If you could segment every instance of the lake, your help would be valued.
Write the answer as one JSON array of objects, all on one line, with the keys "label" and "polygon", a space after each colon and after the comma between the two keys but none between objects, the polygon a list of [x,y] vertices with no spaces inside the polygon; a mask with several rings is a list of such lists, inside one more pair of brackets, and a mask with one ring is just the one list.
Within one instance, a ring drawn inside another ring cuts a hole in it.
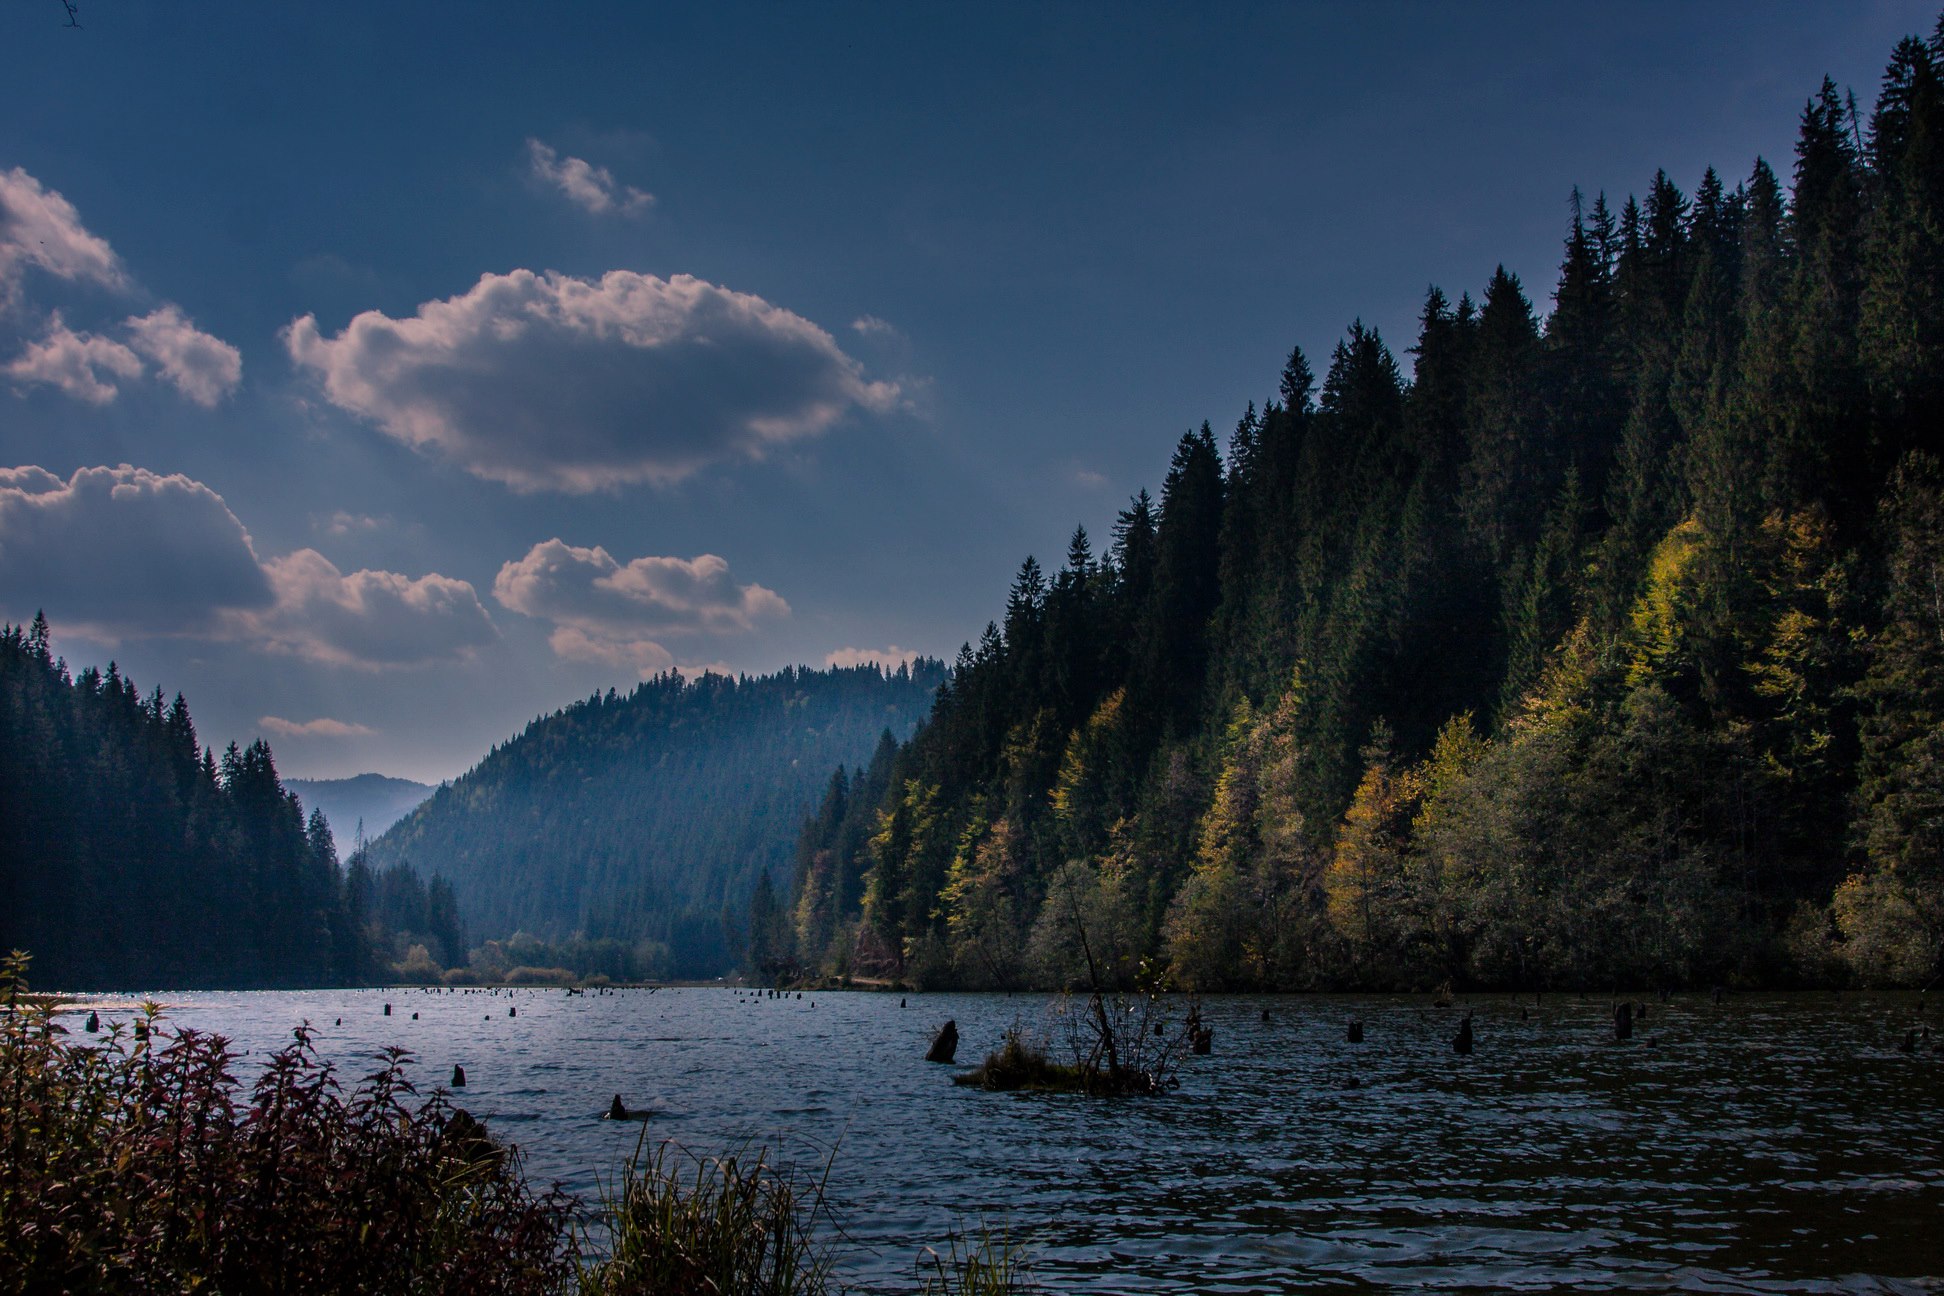
[{"label": "lake", "polygon": [[[646,1129],[702,1153],[761,1143],[802,1166],[829,1164],[843,1279],[859,1290],[912,1290],[925,1246],[990,1223],[1025,1245],[1037,1280],[1060,1292],[1281,1292],[1333,1287],[1366,1290],[1930,1291],[1944,1289],[1944,1056],[1898,1050],[1904,1031],[1927,1020],[1921,995],[1685,995],[1650,1004],[1630,1043],[1617,1043],[1604,999],[1474,997],[1476,1052],[1459,1058],[1449,1044],[1461,1013],[1418,997],[1209,997],[1212,1056],[1184,1058],[1179,1091],[1154,1099],[982,1093],[951,1085],[952,1069],[921,1060],[934,1030],[949,1017],[959,1023],[961,1065],[978,1060],[1014,1021],[1042,1028],[1049,997],[842,993],[773,999],[717,988],[441,993],[400,989],[164,995],[174,1021],[221,1033],[259,1059],[308,1019],[322,1054],[357,1075],[383,1045],[412,1049],[421,1087],[443,1083],[459,1063],[470,1081],[457,1101],[525,1152],[529,1173],[591,1197],[632,1151],[642,1125],[600,1120],[614,1094],[653,1112]],[[1350,1018],[1366,1023],[1366,1043],[1345,1041]]]}]

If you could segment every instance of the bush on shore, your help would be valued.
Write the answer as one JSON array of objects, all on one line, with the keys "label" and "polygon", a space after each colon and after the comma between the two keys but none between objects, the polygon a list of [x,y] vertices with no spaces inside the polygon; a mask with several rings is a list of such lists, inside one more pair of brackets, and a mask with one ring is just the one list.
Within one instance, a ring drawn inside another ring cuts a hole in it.
[{"label": "bush on shore", "polygon": [[[406,1075],[409,1054],[390,1048],[348,1091],[301,1027],[246,1091],[233,1072],[235,1056],[224,1038],[169,1024],[151,1004],[130,1022],[107,1024],[100,1038],[70,1038],[52,999],[28,993],[24,953],[0,958],[0,1296],[47,1292],[369,1294],[376,1296],[820,1296],[832,1290],[822,1182],[801,1180],[757,1154],[698,1159],[668,1144],[630,1161],[618,1191],[591,1214],[559,1188],[537,1193],[523,1176],[520,1158],[441,1091],[421,1097]],[[1014,1253],[989,1241],[952,1255],[926,1290],[1002,1295],[1023,1290]]]},{"label": "bush on shore", "polygon": [[15,954],[0,968],[0,1291],[279,1292],[552,1293],[561,1291],[576,1271],[568,1197],[529,1189],[516,1157],[441,1093],[421,1098],[403,1072],[408,1056],[394,1049],[347,1092],[303,1029],[273,1057],[245,1096],[232,1071],[234,1056],[223,1038],[166,1024],[152,1004],[131,1023],[111,1025],[100,1043],[70,1042],[50,1003],[27,994],[24,956]]}]

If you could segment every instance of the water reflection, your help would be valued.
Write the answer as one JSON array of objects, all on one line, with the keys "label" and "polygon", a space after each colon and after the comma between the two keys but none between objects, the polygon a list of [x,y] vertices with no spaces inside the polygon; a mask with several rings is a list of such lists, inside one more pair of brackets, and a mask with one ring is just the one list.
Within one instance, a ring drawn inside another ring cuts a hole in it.
[{"label": "water reflection", "polygon": [[[921,1061],[933,1031],[948,1017],[960,1024],[960,1062],[976,1061],[1017,1018],[1036,1025],[1046,999],[947,996],[830,994],[776,1000],[711,988],[568,996],[556,990],[505,994],[428,994],[397,990],[171,996],[175,1019],[226,1034],[258,1058],[308,1019],[322,1051],[352,1075],[384,1044],[412,1048],[427,1086],[465,1066],[463,1105],[525,1151],[530,1171],[590,1196],[619,1166],[644,1127],[600,1119],[614,1094],[653,1113],[646,1128],[701,1151],[759,1142],[805,1164],[831,1162],[830,1191],[850,1236],[842,1276],[866,1290],[911,1288],[922,1246],[989,1221],[1026,1240],[1037,1276],[1057,1290],[1259,1292],[1342,1286],[1367,1289],[1920,1291],[1944,1287],[1944,1056],[1898,1051],[1903,1031],[1924,1021],[1920,996],[1683,997],[1651,1005],[1629,1043],[1614,1043],[1609,1005],[1602,1000],[1478,998],[1444,1011],[1415,997],[1216,998],[1203,1003],[1215,1053],[1185,1060],[1180,1091],[1158,1100],[979,1094],[949,1085],[950,1069]],[[1450,1042],[1465,1007],[1475,1010],[1476,1052],[1457,1057]],[[1365,1022],[1365,1043],[1346,1041],[1351,1019]]]}]

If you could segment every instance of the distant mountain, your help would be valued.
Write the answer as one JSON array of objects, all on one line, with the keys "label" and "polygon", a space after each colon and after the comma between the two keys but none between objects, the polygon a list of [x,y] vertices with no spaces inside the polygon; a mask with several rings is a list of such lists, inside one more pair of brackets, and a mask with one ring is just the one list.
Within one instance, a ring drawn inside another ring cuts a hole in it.
[{"label": "distant mountain", "polygon": [[435,791],[431,785],[366,772],[350,778],[317,780],[284,779],[284,788],[297,793],[306,807],[322,811],[332,830],[340,859],[347,859],[354,848],[358,823],[362,821],[367,839],[378,837]]},{"label": "distant mountain", "polygon": [[403,862],[451,880],[473,939],[507,938],[520,930],[553,942],[577,936],[623,945],[636,967],[681,975],[715,975],[733,964],[742,940],[729,929],[742,923],[761,876],[788,890],[787,872],[801,825],[837,769],[865,765],[879,746],[909,736],[947,675],[943,663],[921,659],[888,675],[873,666],[818,671],[798,667],[760,678],[658,676],[623,696],[611,690],[536,720],[465,775],[443,787],[371,846],[373,867]]}]

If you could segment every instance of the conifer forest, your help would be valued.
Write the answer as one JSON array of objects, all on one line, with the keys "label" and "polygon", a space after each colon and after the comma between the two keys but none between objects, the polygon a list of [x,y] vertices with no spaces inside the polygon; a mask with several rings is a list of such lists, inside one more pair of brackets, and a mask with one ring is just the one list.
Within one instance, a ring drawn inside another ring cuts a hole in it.
[{"label": "conifer forest", "polygon": [[788,940],[808,969],[962,988],[1046,987],[1162,975],[1193,989],[1930,984],[1944,946],[1944,113],[1943,27],[1897,45],[1873,109],[1824,82],[1803,108],[1793,159],[1681,182],[1661,172],[1634,196],[1573,193],[1555,284],[1526,285],[1502,269],[1476,292],[1430,288],[1414,338],[1390,341],[1355,321],[1320,365],[1293,351],[1268,396],[1221,437],[1207,424],[1180,437],[1158,495],[1136,494],[1103,544],[1079,529],[1056,563],[1022,562],[1002,612],[964,649],[919,733],[859,776],[838,772],[801,840],[787,924],[754,914],[759,944]]}]

